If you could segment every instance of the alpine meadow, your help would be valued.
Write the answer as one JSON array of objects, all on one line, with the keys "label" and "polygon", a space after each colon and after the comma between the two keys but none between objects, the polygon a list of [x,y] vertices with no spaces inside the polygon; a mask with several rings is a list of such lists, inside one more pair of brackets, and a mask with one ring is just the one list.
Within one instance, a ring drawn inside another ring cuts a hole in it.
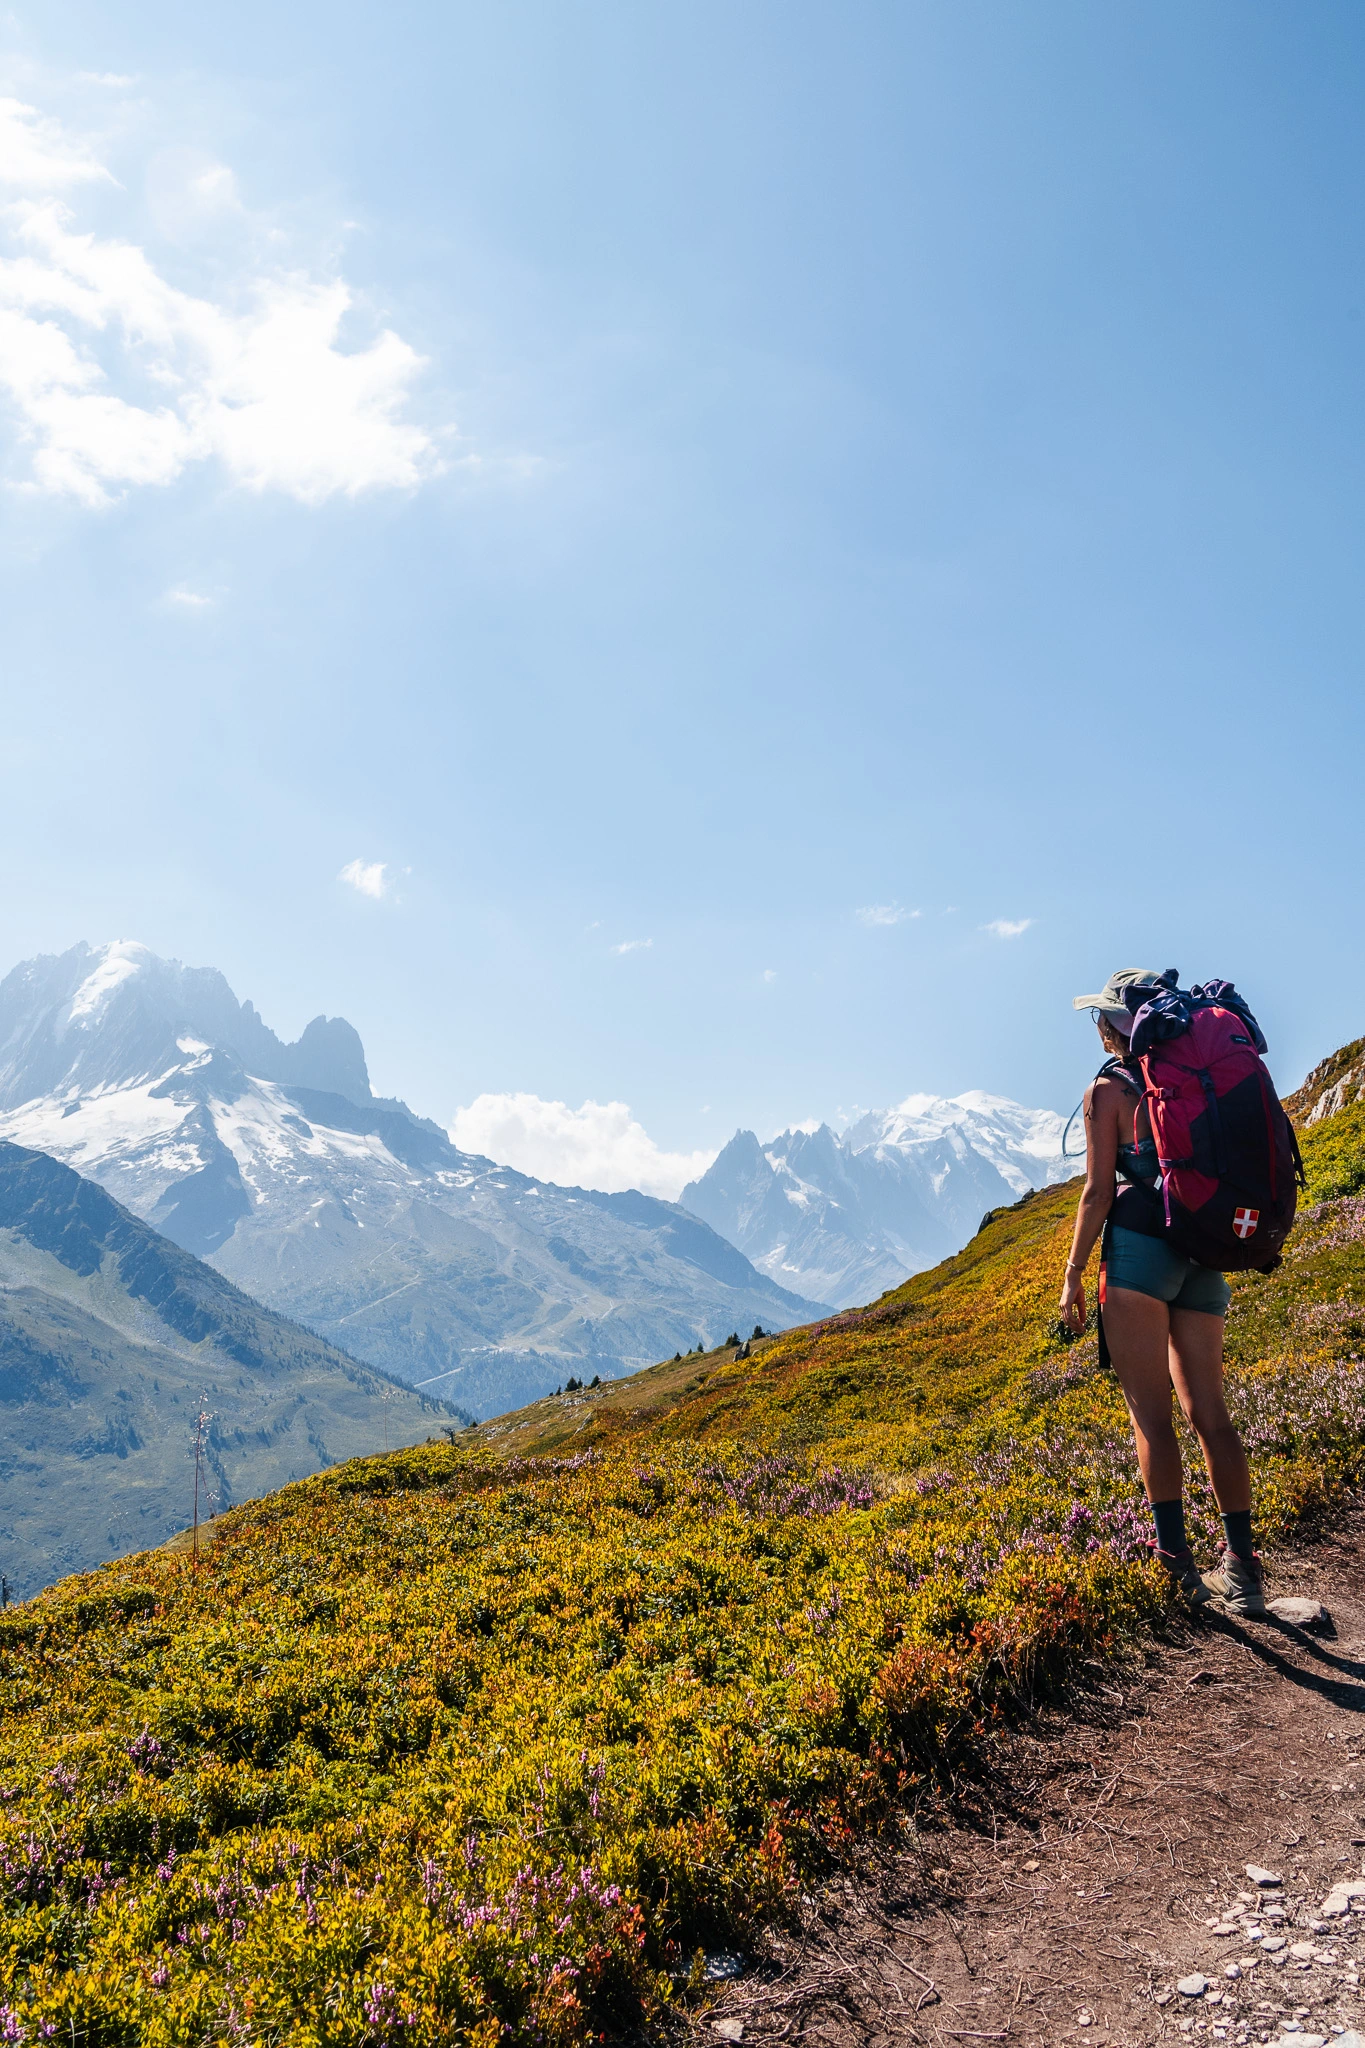
[{"label": "alpine meadow", "polygon": [[[609,2042],[652,2035],[704,1996],[706,1956],[750,1947],[870,1837],[930,1819],[1041,1701],[1064,1701],[1087,1659],[1122,1667],[1174,1614],[1169,1582],[1153,1561],[1122,1400],[1089,1335],[1070,1345],[1058,1337],[1053,1298],[1079,1189],[1072,1181],[992,1214],[964,1251],[861,1311],[550,1399],[457,1437],[338,1466],[222,1516],[196,1557],[180,1542],[65,1581],[0,1619],[6,1708],[0,1757],[0,1872],[5,1910],[0,2039],[129,2044]],[[1324,1062],[1290,1104],[1300,1125],[1310,1190],[1278,1272],[1237,1278],[1228,1329],[1230,1401],[1253,1461],[1261,1530],[1270,1547],[1365,1481],[1365,1041]],[[1195,1492],[1196,1541],[1215,1535],[1213,1500]]]}]

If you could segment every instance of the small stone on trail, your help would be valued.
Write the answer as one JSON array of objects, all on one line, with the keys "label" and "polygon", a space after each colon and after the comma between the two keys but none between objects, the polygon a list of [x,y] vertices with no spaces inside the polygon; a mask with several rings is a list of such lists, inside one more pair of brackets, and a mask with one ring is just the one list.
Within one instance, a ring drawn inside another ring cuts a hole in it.
[{"label": "small stone on trail", "polygon": [[734,2018],[728,2018],[713,2022],[713,2031],[723,2040],[737,2042],[743,2039],[744,2021]]},{"label": "small stone on trail", "polygon": [[1028,1860],[1023,1863],[1022,1868],[1025,1872],[1032,1872],[1037,1871],[1040,1867],[1039,1859],[1034,1858]]},{"label": "small stone on trail", "polygon": [[745,1965],[744,1958],[740,1955],[724,1951],[719,1951],[706,1957],[703,1975],[706,1982],[727,1982],[743,1975]]},{"label": "small stone on trail", "polygon": [[1296,1941],[1291,1946],[1289,1952],[1291,1956],[1298,1959],[1311,1960],[1316,1956],[1315,1945],[1307,1941]]},{"label": "small stone on trail", "polygon": [[1235,1961],[1225,1966],[1224,1975],[1231,1979],[1240,1978],[1243,1974],[1242,1966]]},{"label": "small stone on trail", "polygon": [[1334,2048],[1365,2048],[1365,2039],[1357,2030],[1353,2029],[1335,2037]]},{"label": "small stone on trail", "polygon": [[1245,1866],[1246,1876],[1259,1887],[1279,1887],[1282,1883],[1282,1876],[1258,1865],[1250,1863]]},{"label": "small stone on trail", "polygon": [[1307,1627],[1327,1621],[1330,1617],[1328,1611],[1320,1602],[1308,1598],[1293,1596],[1283,1596],[1267,1603],[1269,1612],[1284,1621],[1299,1627]]},{"label": "small stone on trail", "polygon": [[1201,1974],[1193,1973],[1177,1981],[1176,1990],[1182,1995],[1188,1997],[1202,1997],[1208,1987],[1208,1980]]},{"label": "small stone on trail", "polygon": [[1263,1938],[1261,1946],[1263,1952],[1274,1954],[1286,1948],[1286,1938],[1278,1935],[1271,1935]]}]

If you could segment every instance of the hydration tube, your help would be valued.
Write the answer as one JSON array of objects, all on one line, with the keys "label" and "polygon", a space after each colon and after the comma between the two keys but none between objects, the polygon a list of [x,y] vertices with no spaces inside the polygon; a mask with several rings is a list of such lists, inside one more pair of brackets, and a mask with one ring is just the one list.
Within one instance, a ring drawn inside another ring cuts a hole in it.
[{"label": "hydration tube", "polygon": [[1084,1107],[1084,1095],[1072,1112],[1065,1125],[1061,1146],[1061,1157],[1066,1160],[1083,1157],[1085,1153],[1079,1152],[1073,1154],[1068,1151],[1068,1141],[1071,1129]]},{"label": "hydration tube", "polygon": [[[1064,1128],[1061,1146],[1061,1157],[1067,1160],[1083,1158],[1085,1152],[1070,1153],[1067,1148],[1070,1132],[1077,1118],[1082,1112],[1085,1100],[1084,1095],[1072,1112]],[[1095,1079],[1103,1078],[1117,1068],[1123,1069],[1122,1056],[1111,1056],[1100,1069]],[[1129,1072],[1124,1070],[1125,1083],[1132,1088],[1133,1092],[1141,1096],[1143,1092]]]}]

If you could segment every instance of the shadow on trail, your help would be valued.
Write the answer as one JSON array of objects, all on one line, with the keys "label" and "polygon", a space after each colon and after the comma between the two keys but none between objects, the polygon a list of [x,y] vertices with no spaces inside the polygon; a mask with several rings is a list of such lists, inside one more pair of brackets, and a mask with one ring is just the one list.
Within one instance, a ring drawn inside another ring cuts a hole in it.
[{"label": "shadow on trail", "polygon": [[[1365,1662],[1328,1651],[1305,1630],[1272,1615],[1254,1625],[1255,1631],[1230,1616],[1206,1611],[1201,1617],[1210,1631],[1226,1635],[1246,1649],[1256,1659],[1294,1685],[1317,1694],[1350,1711],[1365,1714]],[[1280,1636],[1295,1652],[1304,1653],[1342,1677],[1302,1667],[1265,1637]]]}]

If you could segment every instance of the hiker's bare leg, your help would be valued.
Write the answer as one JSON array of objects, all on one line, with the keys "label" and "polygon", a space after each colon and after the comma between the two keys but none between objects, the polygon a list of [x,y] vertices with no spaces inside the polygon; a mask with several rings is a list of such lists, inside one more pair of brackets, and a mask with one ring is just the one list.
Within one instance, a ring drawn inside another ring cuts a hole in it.
[{"label": "hiker's bare leg", "polygon": [[1224,1317],[1194,1311],[1174,1309],[1170,1311],[1170,1377],[1185,1414],[1199,1438],[1218,1508],[1227,1515],[1250,1508],[1251,1501],[1250,1475],[1244,1447],[1226,1408],[1223,1380]]},{"label": "hiker's bare leg", "polygon": [[1104,1330],[1110,1356],[1132,1417],[1139,1466],[1150,1502],[1179,1501],[1184,1490],[1181,1456],[1172,1416],[1172,1319],[1166,1303],[1136,1290],[1109,1287],[1103,1311]]}]

